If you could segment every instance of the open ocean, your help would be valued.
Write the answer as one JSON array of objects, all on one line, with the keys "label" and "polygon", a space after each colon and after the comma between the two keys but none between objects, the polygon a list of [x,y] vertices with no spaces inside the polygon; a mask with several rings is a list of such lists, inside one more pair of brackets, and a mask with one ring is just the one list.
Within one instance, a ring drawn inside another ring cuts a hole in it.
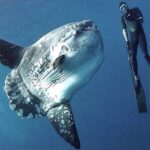
[{"label": "open ocean", "polygon": [[[30,45],[37,41],[40,37],[52,30],[67,23],[89,19],[94,21],[100,29],[103,39],[105,56],[103,65],[100,68],[91,81],[74,96],[71,102],[75,120],[81,144],[81,150],[150,150],[150,67],[146,62],[140,48],[138,51],[139,73],[145,90],[147,101],[148,112],[143,114],[139,114],[133,90],[133,87],[130,69],[127,57],[127,52],[122,34],[122,28],[120,19],[119,0],[65,0],[0,0],[0,38],[25,47]],[[20,119],[15,112],[10,109],[8,100],[3,89],[6,75],[12,70],[8,68],[0,65],[0,150],[74,150],[74,148],[64,141],[55,131],[47,118],[33,119]],[[150,0],[128,0],[129,7],[138,7],[142,10],[144,17],[144,27],[149,47],[150,49],[150,16]]]}]

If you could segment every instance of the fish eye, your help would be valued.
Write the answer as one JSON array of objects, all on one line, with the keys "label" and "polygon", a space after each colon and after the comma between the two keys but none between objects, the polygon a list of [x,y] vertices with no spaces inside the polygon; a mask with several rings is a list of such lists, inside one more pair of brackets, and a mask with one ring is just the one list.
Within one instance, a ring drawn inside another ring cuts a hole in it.
[{"label": "fish eye", "polygon": [[64,45],[60,48],[64,51],[69,51],[69,48],[66,46]]}]

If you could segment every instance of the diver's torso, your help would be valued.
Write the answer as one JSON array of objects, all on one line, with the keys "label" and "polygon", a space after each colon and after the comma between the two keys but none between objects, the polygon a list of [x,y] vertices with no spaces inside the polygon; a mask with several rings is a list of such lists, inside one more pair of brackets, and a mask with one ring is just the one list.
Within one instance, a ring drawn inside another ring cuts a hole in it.
[{"label": "diver's torso", "polygon": [[138,32],[141,27],[142,27],[140,22],[138,21],[137,20],[138,16],[139,17],[137,13],[137,10],[133,8],[134,9],[131,9],[123,16],[127,27],[128,32]]}]

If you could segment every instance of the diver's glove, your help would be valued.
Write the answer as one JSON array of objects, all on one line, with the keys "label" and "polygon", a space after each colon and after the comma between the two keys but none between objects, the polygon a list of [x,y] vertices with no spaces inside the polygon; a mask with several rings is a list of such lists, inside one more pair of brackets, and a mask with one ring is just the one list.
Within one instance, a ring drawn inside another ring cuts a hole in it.
[{"label": "diver's glove", "polygon": [[130,42],[128,40],[126,43],[126,47],[129,51],[130,47]]}]

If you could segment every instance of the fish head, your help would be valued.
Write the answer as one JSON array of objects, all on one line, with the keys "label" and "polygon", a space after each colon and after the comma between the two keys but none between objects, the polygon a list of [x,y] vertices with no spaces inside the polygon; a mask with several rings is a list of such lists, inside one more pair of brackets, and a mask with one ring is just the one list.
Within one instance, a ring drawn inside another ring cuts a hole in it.
[{"label": "fish head", "polygon": [[50,49],[51,51],[51,59],[53,63],[58,62],[55,64],[59,64],[58,61],[59,59],[61,63],[62,62],[66,62],[70,64],[70,65],[79,66],[77,65],[83,66],[81,65],[86,63],[84,62],[88,62],[93,58],[95,58],[95,56],[99,56],[102,57],[103,55],[103,44],[99,29],[97,27],[92,21],[88,20],[83,20],[85,21],[76,22],[68,24],[65,25],[51,32],[51,35],[54,35],[52,40],[51,41]]}]

